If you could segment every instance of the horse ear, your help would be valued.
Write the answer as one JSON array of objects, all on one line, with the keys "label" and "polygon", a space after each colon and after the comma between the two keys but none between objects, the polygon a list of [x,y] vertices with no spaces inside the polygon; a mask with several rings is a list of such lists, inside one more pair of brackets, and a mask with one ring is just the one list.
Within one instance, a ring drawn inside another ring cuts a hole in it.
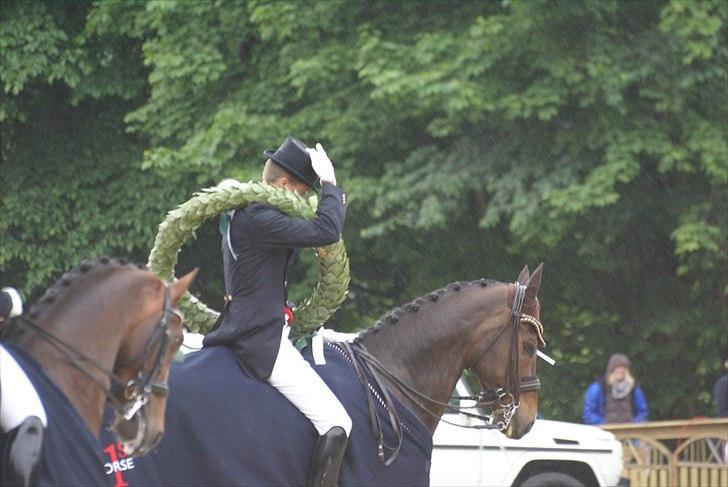
[{"label": "horse ear", "polygon": [[195,269],[185,275],[175,282],[170,286],[172,302],[175,305],[183,294],[186,292],[197,275],[198,269]]},{"label": "horse ear", "polygon": [[527,264],[523,269],[519,275],[517,279],[517,282],[525,285],[529,278],[529,270]]},{"label": "horse ear", "polygon": [[542,273],[543,269],[543,263],[541,263],[530,277],[527,283],[527,288],[525,294],[525,302],[529,303],[533,303],[538,293],[541,282]]}]

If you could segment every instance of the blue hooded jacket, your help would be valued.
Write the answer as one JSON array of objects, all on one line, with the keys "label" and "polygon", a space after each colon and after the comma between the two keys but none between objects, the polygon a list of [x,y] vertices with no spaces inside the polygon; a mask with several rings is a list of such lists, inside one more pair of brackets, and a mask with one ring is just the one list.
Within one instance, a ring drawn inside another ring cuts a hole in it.
[{"label": "blue hooded jacket", "polygon": [[[592,383],[587,389],[584,396],[583,419],[584,423],[594,425],[604,424],[604,411],[605,407],[604,384],[603,380],[599,380]],[[638,423],[648,421],[649,415],[647,402],[644,393],[638,383],[634,387],[630,394],[632,397],[632,422]]]}]

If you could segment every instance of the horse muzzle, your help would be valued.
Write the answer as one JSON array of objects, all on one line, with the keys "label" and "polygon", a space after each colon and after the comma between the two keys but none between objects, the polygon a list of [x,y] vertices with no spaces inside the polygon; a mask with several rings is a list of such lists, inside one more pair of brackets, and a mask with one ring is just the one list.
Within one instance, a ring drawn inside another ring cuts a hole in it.
[{"label": "horse muzzle", "polygon": [[139,456],[143,455],[156,447],[161,440],[162,432],[153,433],[150,428],[143,408],[129,420],[118,414],[111,429],[116,434],[122,445],[124,452],[130,456]]},{"label": "horse muzzle", "polygon": [[536,420],[532,420],[524,427],[518,427],[518,422],[517,418],[513,418],[515,419],[509,423],[507,428],[502,432],[510,439],[514,439],[516,440],[520,439],[528,433],[531,429],[535,421]]}]

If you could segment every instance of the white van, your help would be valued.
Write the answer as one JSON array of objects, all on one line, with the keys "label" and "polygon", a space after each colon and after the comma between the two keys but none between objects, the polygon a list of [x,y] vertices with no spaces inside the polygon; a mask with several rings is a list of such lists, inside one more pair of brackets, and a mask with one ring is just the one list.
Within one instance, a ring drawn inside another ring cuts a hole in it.
[{"label": "white van", "polygon": [[[441,422],[435,432],[430,479],[432,486],[519,486],[523,487],[544,486],[574,487],[581,486],[615,486],[619,483],[622,466],[622,445],[613,434],[596,427],[564,422],[537,419],[529,433],[519,440],[512,440],[495,430],[466,429]],[[482,424],[482,421],[455,414],[445,414],[442,418],[448,421],[468,425]],[[473,393],[462,379],[457,386],[455,395],[468,396]]]}]

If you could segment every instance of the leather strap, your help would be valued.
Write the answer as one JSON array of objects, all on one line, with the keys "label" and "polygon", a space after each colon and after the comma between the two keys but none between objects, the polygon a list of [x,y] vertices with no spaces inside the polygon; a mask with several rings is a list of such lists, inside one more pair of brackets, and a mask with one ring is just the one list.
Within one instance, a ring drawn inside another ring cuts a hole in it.
[{"label": "leather strap", "polygon": [[[368,405],[372,430],[378,445],[378,455],[380,459],[385,466],[389,466],[397,456],[401,447],[403,434],[402,429],[401,422],[394,403],[386,388],[376,372],[369,367],[366,362],[360,363],[357,355],[362,352],[361,345],[357,346],[356,354],[350,342],[341,342],[340,344],[351,361],[358,377],[363,386]],[[381,392],[384,400],[384,406],[388,413],[389,420],[393,431],[397,440],[397,446],[388,446],[384,440],[384,434],[380,419],[377,413],[369,382],[365,374],[364,369],[372,376]],[[385,449],[393,452],[389,457],[385,459]]]}]

